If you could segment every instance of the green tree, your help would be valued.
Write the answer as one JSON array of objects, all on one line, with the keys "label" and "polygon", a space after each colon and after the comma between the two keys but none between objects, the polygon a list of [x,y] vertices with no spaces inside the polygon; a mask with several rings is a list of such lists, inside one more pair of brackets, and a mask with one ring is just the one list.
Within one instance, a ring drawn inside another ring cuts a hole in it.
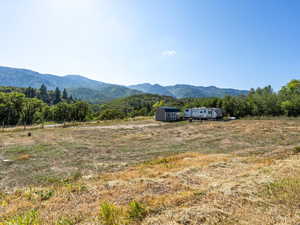
[{"label": "green tree", "polygon": [[79,121],[85,121],[90,112],[89,104],[85,102],[80,101],[73,104],[72,115],[72,120]]},{"label": "green tree", "polygon": [[59,104],[57,103],[61,102],[61,92],[59,88],[57,86],[54,93],[53,105],[54,104]]},{"label": "green tree", "polygon": [[36,91],[37,90],[31,87],[29,87],[25,89],[25,96],[28,98],[35,98],[37,96]]},{"label": "green tree", "polygon": [[48,104],[50,103],[49,98],[49,97],[48,93],[47,88],[44,84],[42,84],[39,90],[39,99],[40,99],[44,102]]},{"label": "green tree", "polygon": [[71,115],[72,117],[72,105],[64,102],[61,102],[54,106],[53,107],[53,113],[54,117],[53,119],[58,122],[63,122],[70,121],[72,120]]},{"label": "green tree", "polygon": [[65,90],[64,88],[62,97],[64,100],[68,100],[68,94],[66,89]]},{"label": "green tree", "polygon": [[25,98],[23,102],[22,110],[21,115],[21,119],[24,126],[33,124],[34,120],[36,114],[41,111],[44,105],[44,104],[41,100],[33,98]]},{"label": "green tree", "polygon": [[100,114],[99,119],[102,120],[108,120],[121,119],[125,118],[125,114],[119,110],[115,109],[107,109],[103,110]]}]

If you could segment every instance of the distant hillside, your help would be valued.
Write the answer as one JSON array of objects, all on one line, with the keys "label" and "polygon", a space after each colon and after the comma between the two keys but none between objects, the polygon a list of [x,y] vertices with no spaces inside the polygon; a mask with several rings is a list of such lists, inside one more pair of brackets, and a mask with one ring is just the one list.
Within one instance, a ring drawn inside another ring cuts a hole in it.
[{"label": "distant hillside", "polygon": [[6,67],[0,67],[0,86],[27,87],[39,88],[44,83],[50,91],[57,87],[61,89],[67,88],[69,92],[75,98],[85,100],[94,103],[100,103],[111,100],[116,98],[125,97],[136,94],[140,94],[140,91],[135,90],[122,86],[110,84],[89,79],[82,76],[76,75],[59,76],[48,74],[42,74],[30,70],[22,69],[18,69]]},{"label": "distant hillside", "polygon": [[48,74],[41,74],[37,72],[29,70],[24,69],[20,69],[5,67],[0,67],[0,86],[9,86],[22,87],[26,87],[30,86],[34,88],[39,88],[42,84],[46,85],[48,89],[54,89],[58,86],[60,89],[67,88],[73,88],[84,87],[93,89],[97,89],[109,85],[102,82],[91,80],[82,76],[76,75],[59,76]]},{"label": "distant hillside", "polygon": [[148,83],[144,83],[142,84],[134,85],[130,85],[129,87],[146,93],[162,95],[166,96],[170,96],[175,97],[167,88],[162,86],[158,84],[154,84],[154,85]]},{"label": "distant hillside", "polygon": [[229,89],[219,88],[212,86],[206,87],[200,86],[184,85],[162,86],[157,84],[153,85],[148,83],[143,83],[145,84],[132,85],[128,87],[133,88],[140,91],[149,93],[156,94],[171,96],[178,98],[200,97],[223,97],[227,95],[235,96],[248,94],[248,91],[243,90]]},{"label": "distant hillside", "polygon": [[185,85],[162,86],[158,84],[153,84],[145,83],[136,85],[132,85],[128,87],[106,83],[89,79],[83,76],[77,75],[72,75],[60,76],[48,74],[42,74],[31,70],[6,67],[0,67],[0,86],[23,87],[27,87],[40,88],[41,84],[45,84],[49,90],[53,90],[57,87],[63,90],[65,87],[71,95],[75,98],[91,102],[92,103],[103,103],[118,98],[127,97],[133,95],[144,93],[156,94],[164,96],[169,96],[177,98],[204,97],[222,97],[226,95],[236,96],[242,94],[246,95],[248,91],[218,88],[213,86],[208,87]]},{"label": "distant hillside", "polygon": [[73,96],[75,99],[79,99],[87,101],[91,103],[101,104],[112,100],[114,99],[126,97],[134,95],[142,94],[142,92],[124,87],[115,85],[113,85],[109,86],[103,87],[98,90],[81,87],[79,88],[75,88],[67,89],[69,94]]}]

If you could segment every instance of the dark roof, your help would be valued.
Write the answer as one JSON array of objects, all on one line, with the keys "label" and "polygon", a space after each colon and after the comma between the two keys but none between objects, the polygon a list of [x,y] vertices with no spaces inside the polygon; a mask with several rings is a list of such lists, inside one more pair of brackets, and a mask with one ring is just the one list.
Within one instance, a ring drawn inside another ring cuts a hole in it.
[{"label": "dark roof", "polygon": [[166,112],[180,112],[180,110],[174,107],[160,107],[160,109],[164,110]]}]

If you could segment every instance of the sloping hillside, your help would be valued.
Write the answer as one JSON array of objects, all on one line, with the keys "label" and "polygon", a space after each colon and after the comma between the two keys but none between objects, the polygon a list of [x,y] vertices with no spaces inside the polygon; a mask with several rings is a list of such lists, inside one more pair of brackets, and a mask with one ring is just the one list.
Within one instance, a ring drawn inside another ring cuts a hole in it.
[{"label": "sloping hillside", "polygon": [[78,88],[74,88],[68,89],[68,91],[74,98],[84,100],[89,102],[98,104],[107,102],[115,99],[120,98],[128,97],[134,95],[142,94],[142,92],[124,87],[122,86],[112,85],[110,86],[105,86],[98,89],[98,90],[87,88],[82,87]]},{"label": "sloping hillside", "polygon": [[158,84],[153,85],[148,83],[133,85],[127,87],[119,85],[110,84],[89,79],[79,75],[73,75],[59,76],[48,74],[41,74],[35,71],[5,67],[0,67],[0,86],[27,87],[39,88],[42,84],[46,85],[48,89],[52,90],[58,87],[61,89],[67,88],[73,97],[88,101],[92,103],[101,103],[109,101],[116,98],[125,97],[137,94],[144,93],[156,94],[166,96],[170,96],[178,98],[203,97],[222,97],[226,95],[230,95],[235,96],[245,94],[249,91],[245,91],[233,89],[226,89],[218,88],[213,86],[207,87],[187,85],[162,86]]},{"label": "sloping hillside", "polygon": [[149,93],[156,94],[171,96],[178,98],[202,97],[223,97],[227,95],[234,96],[243,95],[247,95],[248,91],[244,90],[230,89],[222,88],[218,88],[214,86],[205,87],[201,86],[197,86],[180,84],[171,86],[162,86],[157,84],[153,85],[152,85],[148,83],[143,83],[145,84],[132,85],[128,87],[145,92]]},{"label": "sloping hillside", "polygon": [[59,76],[47,74],[41,74],[37,72],[29,70],[24,69],[20,69],[5,67],[0,67],[0,86],[30,87],[29,86],[35,88],[39,88],[43,83],[50,89],[54,89],[58,86],[60,89],[67,88],[71,88],[84,87],[93,89],[97,89],[105,86],[109,84],[107,84],[102,82],[91,80],[82,76],[76,75]]},{"label": "sloping hillside", "polygon": [[76,75],[59,76],[47,74],[42,74],[30,70],[22,69],[18,69],[6,67],[0,67],[0,86],[27,87],[39,88],[42,84],[46,85],[48,89],[52,90],[57,87],[61,89],[67,88],[71,94],[76,98],[92,102],[93,103],[100,103],[111,100],[116,98],[125,97],[132,95],[141,93],[140,91],[134,90],[123,86],[110,84],[89,79],[82,76]]},{"label": "sloping hillside", "polygon": [[130,85],[129,87],[134,89],[139,90],[146,93],[156,94],[160,95],[169,96],[175,97],[167,88],[162,86],[158,84],[154,84],[154,85],[147,83],[142,83],[144,84]]}]

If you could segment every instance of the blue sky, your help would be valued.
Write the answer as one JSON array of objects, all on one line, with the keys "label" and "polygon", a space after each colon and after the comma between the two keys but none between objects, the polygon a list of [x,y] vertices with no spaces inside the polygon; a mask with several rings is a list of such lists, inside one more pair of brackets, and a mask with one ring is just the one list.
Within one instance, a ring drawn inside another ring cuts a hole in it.
[{"label": "blue sky", "polygon": [[40,72],[60,75],[71,74],[79,74],[101,81],[126,85],[147,82],[168,85],[180,83],[209,86],[229,87],[243,89],[271,84],[277,90],[291,79],[300,77],[300,1],[293,0],[156,0],[16,0],[0,0],[0,65],[31,69]]}]

